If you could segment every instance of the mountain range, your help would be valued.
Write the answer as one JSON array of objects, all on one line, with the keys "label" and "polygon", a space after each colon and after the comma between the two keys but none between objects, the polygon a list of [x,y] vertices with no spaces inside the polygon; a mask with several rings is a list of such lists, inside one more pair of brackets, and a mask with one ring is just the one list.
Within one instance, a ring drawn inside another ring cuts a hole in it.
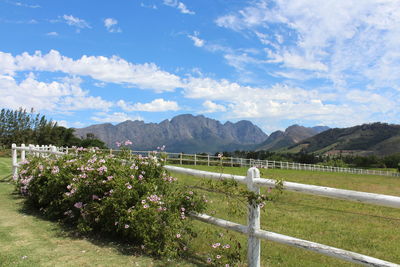
[{"label": "mountain range", "polygon": [[292,125],[284,131],[276,131],[268,135],[250,121],[244,120],[234,123],[228,121],[223,124],[216,120],[208,118],[202,115],[194,116],[190,114],[176,116],[170,120],[165,120],[159,123],[146,123],[142,121],[127,121],[114,125],[109,123],[93,125],[85,128],[75,129],[75,133],[78,137],[85,138],[90,132],[103,141],[111,148],[116,148],[116,142],[122,142],[130,139],[134,144],[130,147],[135,150],[154,150],[157,146],[165,145],[168,152],[199,153],[213,153],[221,151],[248,150],[265,150],[279,152],[300,152],[320,154],[348,154],[385,156],[400,152],[400,125],[396,125],[384,123],[370,123],[347,128],[330,128],[326,126],[305,127],[298,125]]},{"label": "mountain range", "polygon": [[329,127],[325,126],[306,127],[297,125],[293,125],[289,127],[284,131],[276,131],[272,133],[265,141],[258,146],[256,150],[278,151],[284,148],[292,146],[306,139],[316,135],[320,133],[329,129]]},{"label": "mountain range", "polygon": [[235,123],[227,122],[223,124],[216,120],[204,117],[203,115],[195,116],[187,114],[177,116],[169,120],[165,120],[159,123],[145,123],[142,121],[133,121],[129,120],[115,125],[109,123],[93,125],[85,128],[75,129],[75,134],[79,137],[85,137],[88,133],[92,133],[98,138],[105,142],[110,148],[116,148],[116,142],[131,140],[133,143],[132,148],[136,150],[153,150],[158,146],[165,145],[167,151],[172,152],[198,153],[203,152],[214,153],[219,151],[252,150],[259,144],[265,141],[268,137],[261,129],[249,121],[243,120]]},{"label": "mountain range", "polygon": [[335,128],[327,130],[316,135],[301,141],[297,144],[287,148],[286,152],[297,152],[302,151],[308,153],[325,154],[329,154],[333,155],[337,154],[370,155],[385,156],[400,153],[400,125],[390,124],[377,122],[375,123],[365,124],[347,128]]}]

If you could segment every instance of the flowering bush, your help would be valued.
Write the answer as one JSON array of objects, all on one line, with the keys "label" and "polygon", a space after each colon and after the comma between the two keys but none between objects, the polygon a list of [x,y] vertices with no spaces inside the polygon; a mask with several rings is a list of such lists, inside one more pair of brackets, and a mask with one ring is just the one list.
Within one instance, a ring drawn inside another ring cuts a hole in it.
[{"label": "flowering bush", "polygon": [[95,150],[77,149],[75,155],[67,155],[56,158],[32,158],[22,164],[17,183],[17,189],[26,196],[29,203],[41,210],[48,218],[59,219],[76,226],[81,233],[100,232],[118,236],[130,242],[151,254],[159,256],[176,256],[186,252],[191,238],[195,235],[187,218],[188,212],[203,212],[206,204],[203,198],[194,192],[179,185],[162,167],[163,161],[152,156],[146,157],[136,156],[123,159]]}]

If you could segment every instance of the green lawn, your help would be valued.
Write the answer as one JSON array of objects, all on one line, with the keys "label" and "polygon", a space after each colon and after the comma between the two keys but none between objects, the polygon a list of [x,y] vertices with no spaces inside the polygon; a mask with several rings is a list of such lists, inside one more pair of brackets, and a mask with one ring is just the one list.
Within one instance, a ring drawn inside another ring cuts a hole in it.
[{"label": "green lawn", "polygon": [[[13,192],[14,187],[10,179],[10,159],[0,158],[0,266],[203,266],[199,263],[186,261],[178,262],[158,261],[149,257],[137,255],[125,245],[97,238],[74,237],[72,231],[67,231],[58,223],[43,219],[37,213],[24,209],[23,200]],[[268,204],[262,214],[262,229],[292,236],[364,254],[400,264],[400,209],[395,209],[312,196],[289,192],[285,192],[276,202]],[[317,172],[269,169],[262,171],[263,177],[280,179],[297,182],[400,196],[400,178]],[[357,266],[346,262],[303,250],[267,241],[262,241],[262,266]],[[246,224],[246,214],[231,214],[228,207],[237,207],[245,211],[246,207],[243,203],[222,198],[220,194],[205,192],[211,203],[207,214],[244,224]],[[223,233],[225,238],[230,238],[227,231],[201,222],[195,222],[196,228],[201,233],[193,245],[198,254],[193,256],[205,259],[211,243],[219,241],[218,233]],[[181,183],[192,186],[199,183],[199,179],[195,177],[176,175]],[[245,175],[247,169],[224,167],[224,172],[235,174]],[[229,232],[238,239],[243,248],[243,256],[246,252],[246,236]],[[187,167],[219,172],[219,167],[193,166]]]},{"label": "green lawn", "polygon": [[[274,203],[269,203],[263,211],[261,221],[262,229],[328,245],[356,252],[400,264],[400,209],[396,209],[308,195],[285,191],[282,197]],[[400,178],[319,172],[271,169],[262,171],[262,177],[271,178],[278,178],[289,181],[328,186],[339,188],[400,196]],[[353,264],[296,248],[267,241],[262,241],[262,266],[353,266]],[[219,195],[211,194],[210,196],[213,202],[208,213],[215,212],[215,216],[244,224],[246,223],[246,215],[236,216],[228,215],[226,207],[230,205],[243,205],[236,202],[223,201]],[[241,175],[245,175],[247,168],[238,168],[224,167],[223,172]],[[220,172],[220,167],[195,166],[191,165],[185,167],[211,171]],[[197,184],[199,179],[194,177],[186,177],[176,174],[183,181],[188,184]],[[245,244],[245,238],[241,241]],[[201,243],[207,243],[206,239]]]}]

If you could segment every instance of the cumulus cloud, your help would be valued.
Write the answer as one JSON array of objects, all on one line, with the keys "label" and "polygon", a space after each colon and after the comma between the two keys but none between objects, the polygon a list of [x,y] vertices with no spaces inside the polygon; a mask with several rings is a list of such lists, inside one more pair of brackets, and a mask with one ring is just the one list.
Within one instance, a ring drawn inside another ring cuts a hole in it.
[{"label": "cumulus cloud", "polygon": [[131,116],[125,113],[121,112],[107,113],[103,112],[99,112],[90,118],[94,121],[101,122],[111,122],[116,123],[123,122],[127,120],[133,120],[131,121],[139,120],[143,121],[143,118],[139,116]]},{"label": "cumulus cloud", "polygon": [[181,13],[185,14],[194,15],[195,13],[195,12],[188,9],[185,4],[176,0],[163,0],[163,4],[172,7],[177,8]]},{"label": "cumulus cloud", "polygon": [[111,18],[108,18],[104,19],[104,25],[106,28],[108,32],[115,33],[119,33],[123,31],[116,25],[118,25],[118,21],[115,19]]},{"label": "cumulus cloud", "polygon": [[66,112],[89,109],[100,110],[108,110],[112,105],[112,103],[99,97],[90,96],[88,91],[82,90],[80,87],[81,80],[77,78],[67,78],[60,82],[55,81],[48,83],[38,81],[32,73],[28,77],[20,82],[17,82],[12,76],[6,75],[0,75],[0,106],[12,109],[17,109],[21,107],[28,109],[32,108],[32,107],[39,111]]},{"label": "cumulus cloud", "polygon": [[128,86],[137,87],[141,89],[151,89],[157,92],[172,91],[176,88],[183,86],[179,76],[160,70],[158,66],[152,63],[134,64],[116,56],[109,57],[99,56],[83,56],[77,60],[61,55],[57,50],[52,50],[47,54],[42,54],[39,50],[32,55],[25,52],[16,56],[6,53],[0,52],[0,74],[13,74],[18,71],[44,71],[55,72],[60,71],[71,75],[88,76],[96,80],[103,82],[121,84]]},{"label": "cumulus cloud", "polygon": [[[278,120],[314,121],[333,126],[348,126],[369,121],[373,118],[380,119],[384,118],[389,112],[398,114],[400,111],[393,93],[381,97],[374,93],[368,93],[363,97],[361,91],[352,91],[345,97],[335,93],[315,90],[308,90],[298,87],[289,86],[284,84],[276,84],[270,87],[264,88],[245,86],[225,80],[216,80],[209,78],[189,78],[184,90],[185,97],[196,99],[207,99],[207,101],[225,101],[228,112],[224,115],[229,118],[239,118],[256,119],[261,121],[274,123]],[[205,105],[213,106],[212,102]]]},{"label": "cumulus cloud", "polygon": [[226,107],[222,105],[221,105],[209,100],[207,100],[201,105],[206,109],[200,113],[209,113],[220,112],[224,112],[226,111]]},{"label": "cumulus cloud", "polygon": [[175,111],[179,110],[180,108],[177,102],[165,100],[161,98],[159,98],[147,103],[137,103],[131,104],[127,103],[123,100],[118,101],[117,105],[123,109],[125,111],[139,111],[154,112]]}]

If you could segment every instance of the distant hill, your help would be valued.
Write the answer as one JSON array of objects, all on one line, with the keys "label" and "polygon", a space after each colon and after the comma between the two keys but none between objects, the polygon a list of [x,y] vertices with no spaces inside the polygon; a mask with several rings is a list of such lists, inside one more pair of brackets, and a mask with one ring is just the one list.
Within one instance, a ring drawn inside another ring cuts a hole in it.
[{"label": "distant hill", "polygon": [[265,141],[256,148],[257,151],[263,150],[274,151],[278,151],[285,148],[292,146],[306,139],[329,129],[329,127],[325,126],[305,127],[297,125],[293,125],[289,127],[284,131],[276,131],[271,134]]},{"label": "distant hill", "polygon": [[114,125],[109,123],[93,125],[85,128],[75,129],[75,134],[79,137],[86,137],[87,133],[92,133],[98,138],[105,142],[109,147],[116,148],[116,142],[131,140],[133,144],[132,148],[136,150],[154,150],[157,146],[166,145],[166,149],[170,152],[179,152],[192,153],[205,152],[214,153],[220,151],[249,150],[255,148],[255,145],[262,143],[268,136],[258,127],[253,124],[249,121],[243,120],[236,123],[227,122],[223,124],[216,120],[204,117],[203,115],[195,116],[189,114],[185,114],[174,117],[170,120],[165,120],[160,123],[145,123],[142,121],[127,121]]},{"label": "distant hill", "polygon": [[294,152],[303,151],[307,153],[334,154],[338,154],[375,155],[382,156],[389,155],[400,152],[400,125],[398,125],[376,122],[378,123],[365,124],[347,128],[336,128],[325,131],[307,139],[289,148],[288,151]]}]

